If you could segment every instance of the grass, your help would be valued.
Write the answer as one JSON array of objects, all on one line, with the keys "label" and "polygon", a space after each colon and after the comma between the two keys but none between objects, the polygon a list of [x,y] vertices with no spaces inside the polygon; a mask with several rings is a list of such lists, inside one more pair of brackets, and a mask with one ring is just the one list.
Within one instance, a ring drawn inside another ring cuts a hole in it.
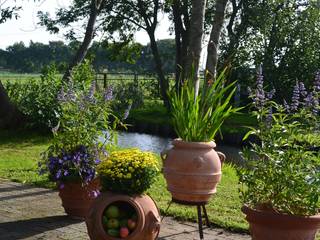
[{"label": "grass", "polygon": [[[37,163],[39,159],[40,153],[46,149],[50,140],[50,136],[43,136],[36,133],[22,132],[0,132],[0,178],[6,178],[14,181],[31,184],[38,186],[53,188],[54,184],[49,182],[46,176],[38,176]],[[248,227],[240,210],[241,204],[238,194],[237,187],[237,177],[235,168],[230,165],[226,164],[223,169],[223,176],[222,181],[218,187],[218,192],[211,200],[207,207],[209,218],[215,224],[222,227],[238,231],[247,231]],[[166,188],[165,180],[161,174],[155,183],[148,192],[157,203],[163,213],[167,207],[170,200],[170,195]],[[187,220],[196,221],[196,208],[183,206],[174,204],[170,208],[168,214],[182,220]]]}]

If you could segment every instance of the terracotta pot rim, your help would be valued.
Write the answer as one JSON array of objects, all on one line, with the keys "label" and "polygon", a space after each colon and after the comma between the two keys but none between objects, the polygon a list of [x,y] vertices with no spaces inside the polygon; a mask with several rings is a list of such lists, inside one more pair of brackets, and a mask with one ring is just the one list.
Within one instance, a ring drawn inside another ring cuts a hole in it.
[{"label": "terracotta pot rim", "polygon": [[211,149],[216,147],[216,145],[214,141],[204,142],[188,142],[183,140],[179,138],[177,138],[173,140],[172,143],[175,147],[184,148],[209,148]]},{"label": "terracotta pot rim", "polygon": [[241,209],[244,214],[246,214],[246,218],[249,222],[256,223],[263,223],[270,222],[272,221],[274,225],[281,224],[287,225],[292,224],[296,225],[299,227],[303,227],[307,224],[315,225],[320,227],[320,214],[309,216],[302,216],[286,214],[278,213],[276,212],[266,211],[255,209],[252,208],[247,205],[243,205]]}]

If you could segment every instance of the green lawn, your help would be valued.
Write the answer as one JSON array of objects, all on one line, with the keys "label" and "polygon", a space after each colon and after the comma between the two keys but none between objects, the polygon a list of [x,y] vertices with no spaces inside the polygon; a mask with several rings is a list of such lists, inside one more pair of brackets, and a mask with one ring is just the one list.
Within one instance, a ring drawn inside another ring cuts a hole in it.
[{"label": "green lawn", "polygon": [[[49,136],[41,136],[35,133],[19,132],[0,132],[0,178],[6,178],[15,181],[53,188],[54,184],[50,183],[45,176],[38,176],[37,165],[37,161],[41,152],[45,150],[50,140]],[[238,197],[237,184],[237,178],[235,169],[231,166],[226,164],[223,169],[223,176],[222,181],[218,188],[218,192],[211,200],[207,207],[209,218],[216,225],[231,229],[238,231],[247,231],[247,225],[241,212],[240,213],[241,204]],[[154,198],[162,212],[167,208],[170,196],[166,189],[164,179],[161,174],[155,183],[149,191],[149,194]],[[173,204],[169,210],[168,214],[180,219],[187,220],[196,221],[196,207],[186,207]]]}]

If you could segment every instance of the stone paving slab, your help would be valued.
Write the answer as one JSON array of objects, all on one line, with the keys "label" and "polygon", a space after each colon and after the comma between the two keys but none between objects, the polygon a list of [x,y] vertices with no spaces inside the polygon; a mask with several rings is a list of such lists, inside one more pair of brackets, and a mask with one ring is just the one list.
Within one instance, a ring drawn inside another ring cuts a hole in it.
[{"label": "stone paving slab", "polygon": [[[56,191],[21,184],[7,181],[0,179],[0,240],[18,240],[22,239],[29,240],[89,240],[87,233],[86,226],[83,221],[71,219],[65,215],[63,208],[61,206],[61,202]],[[194,240],[199,239],[197,224],[186,222],[178,222],[166,216],[161,226],[160,240]],[[235,234],[222,229],[214,228],[204,230],[206,240],[247,240],[252,238],[245,234]]]}]

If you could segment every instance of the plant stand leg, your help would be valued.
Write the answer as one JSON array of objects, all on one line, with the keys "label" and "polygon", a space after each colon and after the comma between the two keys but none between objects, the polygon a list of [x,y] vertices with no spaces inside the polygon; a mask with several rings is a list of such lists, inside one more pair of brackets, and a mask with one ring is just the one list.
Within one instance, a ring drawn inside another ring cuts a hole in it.
[{"label": "plant stand leg", "polygon": [[170,201],[167,208],[166,209],[163,214],[162,218],[161,219],[161,223],[165,217],[166,216],[169,209],[171,207],[172,201]]},{"label": "plant stand leg", "polygon": [[210,227],[210,224],[206,209],[205,205],[202,205],[202,208],[204,215],[207,227]]},{"label": "plant stand leg", "polygon": [[198,219],[199,230],[200,240],[204,240],[203,231],[202,215],[201,210],[201,205],[197,205]]}]

